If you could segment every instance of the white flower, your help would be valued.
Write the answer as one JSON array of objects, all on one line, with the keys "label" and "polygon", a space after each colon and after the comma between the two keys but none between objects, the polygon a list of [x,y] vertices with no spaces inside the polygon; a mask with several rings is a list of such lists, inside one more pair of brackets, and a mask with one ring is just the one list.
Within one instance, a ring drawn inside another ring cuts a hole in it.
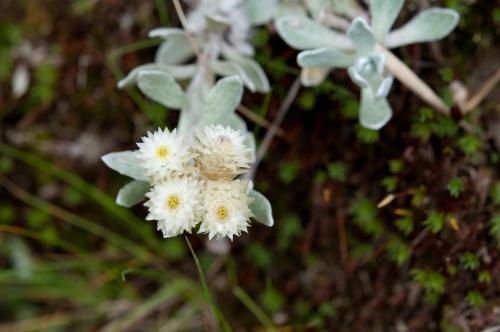
[{"label": "white flower", "polygon": [[212,125],[206,127],[197,133],[194,149],[197,154],[196,163],[203,175],[212,180],[225,179],[232,179],[236,176],[243,173],[249,169],[250,165],[253,161],[252,151],[249,147],[245,145],[245,136],[239,131],[219,125]]},{"label": "white flower", "polygon": [[160,181],[175,172],[180,173],[188,166],[193,156],[188,147],[184,143],[182,137],[178,135],[175,129],[171,132],[166,129],[159,129],[153,133],[148,132],[147,136],[142,138],[142,143],[138,143],[139,150],[137,152],[137,156],[143,163],[141,165],[145,171],[146,175],[150,177],[153,181]]},{"label": "white flower", "polygon": [[249,208],[249,204],[253,201],[248,195],[250,182],[246,181],[235,180],[233,181],[207,181],[203,197],[203,206],[205,214],[203,220],[200,225],[199,233],[207,233],[210,240],[215,236],[219,238],[227,237],[232,240],[234,235],[239,236],[242,232],[246,232],[249,225],[249,220],[253,215]]},{"label": "white flower", "polygon": [[195,227],[199,220],[200,214],[200,185],[199,181],[192,177],[184,176],[175,176],[167,178],[165,181],[155,184],[146,195],[148,199],[144,205],[148,208],[149,212],[145,220],[158,220],[157,229],[162,231],[164,237],[172,237],[180,234],[185,231],[189,233]]}]

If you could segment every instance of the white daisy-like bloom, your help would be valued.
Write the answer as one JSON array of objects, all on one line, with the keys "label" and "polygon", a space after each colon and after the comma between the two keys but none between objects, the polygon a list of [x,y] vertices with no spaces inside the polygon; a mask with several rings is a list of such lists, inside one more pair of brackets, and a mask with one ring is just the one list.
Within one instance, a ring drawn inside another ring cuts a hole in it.
[{"label": "white daisy-like bloom", "polygon": [[222,181],[206,181],[203,197],[203,209],[205,213],[199,228],[199,233],[207,233],[210,240],[215,237],[219,238],[228,237],[231,241],[234,236],[238,236],[243,232],[247,232],[250,219],[253,215],[248,205],[254,200],[247,195],[250,188],[250,182],[237,180],[231,181],[227,179]]},{"label": "white daisy-like bloom", "polygon": [[149,210],[146,220],[153,220],[157,221],[157,230],[161,230],[165,238],[179,235],[185,231],[190,233],[200,220],[201,214],[201,204],[200,183],[196,178],[187,176],[176,176],[167,178],[165,181],[155,184],[146,195],[148,199],[144,204]]},{"label": "white daisy-like bloom", "polygon": [[240,131],[219,125],[211,125],[205,127],[197,133],[195,142],[193,148],[196,154],[195,162],[204,176],[211,180],[228,179],[233,179],[234,177],[247,171],[254,159],[251,148],[245,145],[245,137]]},{"label": "white daisy-like bloom", "polygon": [[148,132],[147,136],[142,137],[142,142],[137,143],[139,150],[136,151],[138,159],[142,161],[141,167],[143,168],[147,176],[151,178],[153,182],[160,181],[170,175],[183,173],[184,169],[192,162],[193,155],[181,136],[177,134],[175,128],[171,133],[165,128],[164,130],[160,129],[152,133]]}]

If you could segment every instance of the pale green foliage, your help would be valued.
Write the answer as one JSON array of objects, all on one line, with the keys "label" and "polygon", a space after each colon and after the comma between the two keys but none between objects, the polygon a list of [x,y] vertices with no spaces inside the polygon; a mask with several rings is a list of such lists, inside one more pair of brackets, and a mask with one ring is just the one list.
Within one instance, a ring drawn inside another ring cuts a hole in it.
[{"label": "pale green foliage", "polygon": [[119,152],[110,153],[101,157],[102,161],[110,168],[116,171],[121,174],[128,176],[134,179],[139,180],[147,181],[149,180],[141,166],[141,161],[137,157],[135,153],[131,151],[125,151]]},{"label": "pale green foliage", "polygon": [[271,228],[274,224],[274,220],[272,214],[272,209],[270,204],[266,197],[260,193],[254,190],[250,190],[249,196],[255,200],[251,203],[250,203],[249,207],[253,214],[255,220]]},{"label": "pale green foliage", "polygon": [[139,203],[144,199],[145,195],[149,190],[150,186],[149,182],[143,181],[135,180],[130,182],[120,189],[117,195],[116,202],[119,205],[126,207],[131,207]]},{"label": "pale green foliage", "polygon": [[[302,50],[297,57],[298,64],[304,69],[321,68],[326,76],[327,70],[335,68],[347,68],[352,81],[362,89],[359,116],[361,126],[377,130],[383,127],[392,118],[392,110],[386,98],[392,86],[393,77],[383,77],[384,55],[377,49],[377,44],[390,48],[398,47],[413,43],[437,40],[447,35],[454,29],[458,22],[459,14],[450,9],[431,8],[420,13],[406,24],[394,31],[389,32],[405,2],[401,0],[371,0],[369,4],[370,23],[359,15],[362,11],[357,1],[306,1],[304,10],[297,10],[295,2],[292,10],[277,10],[289,13],[285,15],[277,15],[275,23],[278,32],[284,41],[295,49]],[[351,17],[356,16],[345,34],[342,27],[337,26],[333,29],[327,26],[322,20],[325,12],[331,12],[343,16]],[[315,80],[306,80],[307,75],[302,75],[302,81],[305,86],[318,85],[324,77]]]}]

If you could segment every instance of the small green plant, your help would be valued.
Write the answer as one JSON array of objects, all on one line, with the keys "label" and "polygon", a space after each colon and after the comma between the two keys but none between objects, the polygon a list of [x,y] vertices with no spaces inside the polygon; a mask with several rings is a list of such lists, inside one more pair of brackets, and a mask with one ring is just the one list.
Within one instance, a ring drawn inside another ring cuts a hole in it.
[{"label": "small green plant", "polygon": [[446,284],[446,278],[439,272],[428,269],[412,269],[411,272],[412,279],[422,287],[425,291],[426,299],[431,302],[436,302],[440,295],[444,293],[445,288]]},{"label": "small green plant", "polygon": [[340,161],[334,161],[336,162],[332,162],[327,165],[328,174],[331,179],[343,182],[346,180],[347,174],[347,166],[344,162]]},{"label": "small green plant", "polygon": [[433,210],[428,213],[427,218],[423,221],[423,225],[424,225],[426,229],[435,234],[440,232],[443,228],[445,224],[445,214],[442,213],[435,210]]},{"label": "small green plant", "polygon": [[384,230],[384,226],[378,216],[378,210],[375,203],[367,198],[362,196],[358,196],[352,203],[350,207],[350,211],[353,217],[354,222],[366,233],[374,236],[378,236],[382,234]]},{"label": "small green plant", "polygon": [[393,160],[389,160],[389,169],[391,173],[396,174],[400,173],[403,169],[404,165],[403,161],[398,159],[391,159]]},{"label": "small green plant", "polygon": [[482,283],[491,283],[492,279],[492,276],[490,272],[488,271],[481,271],[478,275],[478,281]]},{"label": "small green plant", "polygon": [[284,306],[285,302],[285,298],[281,292],[275,288],[268,281],[267,286],[261,295],[261,302],[264,307],[271,312],[274,313],[280,310]]},{"label": "small green plant", "polygon": [[500,181],[495,181],[495,182],[492,186],[490,192],[490,196],[492,203],[496,205],[500,204]]},{"label": "small green plant", "polygon": [[282,220],[279,224],[278,235],[278,247],[281,251],[288,249],[295,239],[299,238],[303,231],[300,219],[295,216],[288,216]]},{"label": "small green plant", "polygon": [[411,247],[407,245],[404,241],[398,238],[392,238],[388,243],[386,248],[388,257],[398,265],[402,265],[406,263],[410,259],[412,254]]},{"label": "small green plant", "polygon": [[395,221],[395,226],[406,236],[412,233],[414,229],[414,220],[413,216],[405,216],[401,218],[400,218]]},{"label": "small green plant", "polygon": [[463,267],[468,270],[474,270],[478,268],[480,264],[479,257],[475,254],[470,252],[466,252],[460,256],[460,261]]},{"label": "small green plant", "polygon": [[465,155],[469,157],[473,157],[479,150],[481,146],[481,141],[477,136],[469,134],[458,139],[457,144],[459,148]]},{"label": "small green plant", "polygon": [[374,130],[360,126],[356,126],[356,135],[359,141],[366,144],[373,144],[379,141],[379,132],[376,130]]},{"label": "small green plant", "polygon": [[387,176],[382,179],[381,184],[388,192],[394,192],[396,189],[398,184],[398,180],[397,177],[393,176]]},{"label": "small green plant", "polygon": [[490,225],[490,234],[497,240],[499,247],[500,245],[500,214],[496,214],[492,216],[489,223]]},{"label": "small green plant", "polygon": [[472,306],[480,306],[484,303],[484,299],[480,292],[476,290],[471,290],[473,291],[469,291],[466,295],[466,301]]},{"label": "small green plant", "polygon": [[448,182],[447,188],[450,195],[451,196],[455,198],[458,198],[465,188],[463,181],[459,178],[455,178],[457,177],[453,178]]},{"label": "small green plant", "polygon": [[299,173],[300,169],[300,164],[296,161],[292,161],[288,162],[281,162],[278,174],[279,178],[283,183],[288,184],[294,181],[297,177]]}]

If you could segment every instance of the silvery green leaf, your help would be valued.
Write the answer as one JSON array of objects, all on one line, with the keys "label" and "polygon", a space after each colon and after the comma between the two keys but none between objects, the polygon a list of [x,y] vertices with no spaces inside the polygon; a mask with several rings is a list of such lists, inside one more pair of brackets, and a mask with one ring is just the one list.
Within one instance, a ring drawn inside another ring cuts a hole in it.
[{"label": "silvery green leaf", "polygon": [[332,8],[334,12],[340,15],[352,18],[353,17],[359,16],[364,10],[360,6],[357,0],[330,0],[330,3]]},{"label": "silvery green leaf", "polygon": [[276,10],[275,19],[287,16],[307,16],[307,13],[301,1],[302,0],[280,0]]},{"label": "silvery green leaf", "polygon": [[437,40],[442,38],[449,34],[456,26],[459,20],[459,14],[455,11],[450,9],[436,8],[432,8],[421,12],[415,17],[399,29],[390,32],[386,38],[386,46],[390,48],[399,47],[405,45],[421,42],[427,42]]},{"label": "silvery green leaf", "polygon": [[175,36],[181,35],[185,36],[185,33],[183,29],[177,28],[156,28],[152,30],[151,30],[148,35],[151,38],[161,38],[165,40],[166,40]]},{"label": "silvery green leaf", "polygon": [[212,15],[206,15],[208,28],[212,31],[219,32],[226,30],[230,25],[231,24],[229,20],[221,15],[214,14]]},{"label": "silvery green leaf", "polygon": [[151,69],[160,71],[165,70],[158,64],[144,64],[146,65],[142,65],[135,68],[131,71],[122,79],[118,82],[117,87],[120,89],[133,85],[137,83],[137,77],[139,73],[143,70]]},{"label": "silvery green leaf", "polygon": [[308,10],[311,15],[315,20],[319,20],[321,17],[323,13],[330,5],[330,1],[328,0],[305,0],[305,4]]},{"label": "silvery green leaf", "polygon": [[362,75],[359,72],[355,66],[350,66],[348,69],[348,73],[351,79],[355,84],[364,89],[369,87],[369,83],[367,79]]},{"label": "silvery green leaf", "polygon": [[375,39],[373,33],[371,29],[368,25],[364,18],[358,16],[352,23],[350,27],[347,32],[347,34],[351,40],[354,46],[360,55],[364,56],[373,51],[375,44]]},{"label": "silvery green leaf", "polygon": [[278,0],[247,0],[246,5],[246,12],[250,21],[251,25],[260,25],[265,24],[271,20],[277,10]]},{"label": "silvery green leaf", "polygon": [[373,91],[370,87],[362,89],[361,94],[361,102],[359,116],[360,123],[362,126],[370,129],[377,130],[381,128],[389,121],[392,116],[392,110],[386,98],[376,98],[373,93]]},{"label": "silvery green leaf", "polygon": [[206,99],[202,115],[203,119],[202,121],[206,124],[211,123],[219,123],[219,121],[233,113],[241,101],[243,90],[243,84],[241,80],[238,76],[229,76],[219,80],[209,92]]},{"label": "silvery green leaf", "polygon": [[166,72],[176,79],[179,80],[189,79],[195,75],[197,67],[195,64],[189,64],[185,65],[166,65],[162,66]]},{"label": "silvery green leaf", "polygon": [[123,175],[125,175],[137,180],[149,181],[141,165],[142,161],[136,157],[136,153],[132,151],[123,151],[121,152],[115,152],[107,154],[101,157],[102,161],[110,168],[114,170]]},{"label": "silvery green leaf", "polygon": [[169,108],[179,109],[185,106],[187,102],[186,96],[182,89],[172,76],[164,71],[153,70],[147,69],[149,70],[141,70],[138,75],[137,80],[138,88],[147,96],[153,100]]},{"label": "silvery green leaf", "polygon": [[389,77],[384,78],[379,86],[375,95],[376,98],[384,98],[388,95],[393,83],[394,79],[395,78],[391,76]]},{"label": "silvery green leaf", "polygon": [[297,61],[300,67],[338,68],[346,68],[351,65],[352,65],[355,59],[355,54],[351,52],[341,50],[337,48],[317,48],[319,49],[308,50],[300,52],[297,57]]},{"label": "silvery green leaf", "polygon": [[155,62],[161,64],[179,64],[191,58],[194,54],[190,43],[185,33],[182,29],[174,28],[159,28],[151,31],[150,30],[149,37],[153,38],[157,37],[165,40],[159,47],[155,56]]},{"label": "silvery green leaf", "polygon": [[319,24],[307,17],[303,16],[286,16],[279,19],[276,23],[277,30],[282,39],[293,48],[301,50],[326,47],[335,47],[344,49],[352,47],[352,44],[348,38],[342,34]]},{"label": "silvery green leaf", "polygon": [[249,196],[255,200],[248,206],[254,215],[254,219],[258,222],[270,227],[274,226],[274,220],[272,214],[272,210],[271,205],[266,197],[259,192],[254,190],[249,191]]},{"label": "silvery green leaf", "polygon": [[149,190],[150,186],[149,182],[143,181],[135,180],[130,182],[124,186],[120,189],[116,198],[116,203],[121,206],[129,208],[139,203],[144,199],[145,195]]},{"label": "silvery green leaf", "polygon": [[270,90],[270,85],[267,77],[264,71],[258,63],[252,59],[241,55],[226,45],[223,49],[223,53],[226,58],[230,61],[237,70],[238,74],[241,78],[249,90],[253,92],[258,92],[265,93]]},{"label": "silvery green leaf", "polygon": [[371,0],[370,3],[371,25],[373,32],[375,36],[379,42],[384,43],[385,38],[387,34],[390,30],[401,10],[404,0]]},{"label": "silvery green leaf", "polygon": [[314,67],[304,67],[306,68],[302,68],[300,75],[301,84],[305,87],[312,87],[317,86],[323,82],[330,71],[330,69],[328,68]]},{"label": "silvery green leaf", "polygon": [[137,83],[137,78],[140,72],[144,70],[149,70],[162,71],[170,75],[176,79],[182,80],[187,79],[191,77],[195,74],[196,69],[196,65],[192,64],[184,65],[165,65],[159,64],[153,63],[155,64],[147,64],[139,66],[135,68],[127,74],[127,76],[118,82],[117,86],[121,89],[132,85]]},{"label": "silvery green leaf", "polygon": [[370,60],[374,63],[376,70],[377,73],[381,75],[382,74],[384,70],[385,58],[384,54],[380,53],[373,53],[369,55]]},{"label": "silvery green leaf", "polygon": [[251,149],[252,153],[252,159],[255,159],[256,153],[256,142],[254,134],[251,132],[247,132],[246,135],[245,140],[245,144]]},{"label": "silvery green leaf", "polygon": [[224,117],[217,121],[218,124],[225,126],[227,126],[235,130],[237,130],[243,132],[247,132],[247,126],[245,122],[238,114],[234,113],[233,113]]}]

